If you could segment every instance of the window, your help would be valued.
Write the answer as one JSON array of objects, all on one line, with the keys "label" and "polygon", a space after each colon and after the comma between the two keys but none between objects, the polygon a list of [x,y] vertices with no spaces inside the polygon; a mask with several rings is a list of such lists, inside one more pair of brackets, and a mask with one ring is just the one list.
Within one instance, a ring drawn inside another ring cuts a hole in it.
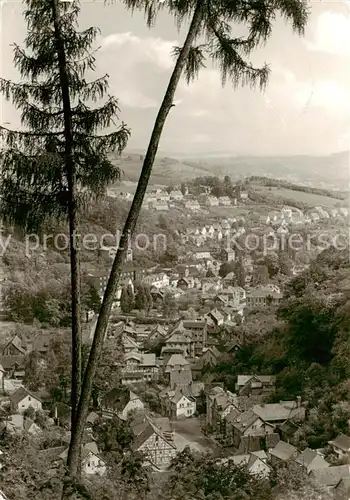
[{"label": "window", "polygon": [[29,395],[28,400],[31,401],[31,397]]},{"label": "window", "polygon": [[187,407],[191,406],[190,405],[190,403],[187,403]]}]

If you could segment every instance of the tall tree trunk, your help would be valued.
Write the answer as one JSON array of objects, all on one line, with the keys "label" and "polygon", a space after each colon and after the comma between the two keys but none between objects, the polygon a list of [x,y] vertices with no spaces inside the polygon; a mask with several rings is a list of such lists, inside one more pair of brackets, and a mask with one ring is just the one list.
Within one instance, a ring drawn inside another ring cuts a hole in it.
[{"label": "tall tree trunk", "polygon": [[82,389],[77,412],[75,429],[72,433],[67,462],[68,474],[73,478],[77,477],[80,448],[91,396],[92,383],[96,372],[108,324],[110,314],[114,300],[130,237],[133,233],[141,209],[165,122],[173,103],[175,93],[190,50],[200,28],[202,17],[202,1],[198,0],[184,45],[178,57],[164,97],[157,116],[143,165],[137,188],[123,231],[118,250],[113,263],[108,283],[105,292],[97,323],[89,358],[83,381]]},{"label": "tall tree trunk", "polygon": [[77,408],[81,390],[82,372],[82,361],[81,308],[80,285],[80,264],[78,243],[78,211],[76,178],[75,165],[72,157],[73,137],[72,116],[65,50],[61,32],[61,24],[58,5],[58,0],[52,0],[52,6],[55,35],[55,41],[57,50],[59,65],[60,82],[62,94],[64,121],[65,147],[65,163],[68,187],[68,211],[70,243],[71,288],[72,326],[72,389],[71,393],[72,415],[72,432],[74,432]]}]

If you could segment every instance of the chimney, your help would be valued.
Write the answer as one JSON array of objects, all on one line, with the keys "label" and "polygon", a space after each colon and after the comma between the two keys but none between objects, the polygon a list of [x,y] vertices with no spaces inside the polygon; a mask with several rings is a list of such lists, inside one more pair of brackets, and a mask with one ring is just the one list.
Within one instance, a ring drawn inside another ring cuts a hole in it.
[{"label": "chimney", "polygon": [[296,400],[297,404],[297,408],[300,408],[301,406],[301,396],[297,396]]}]

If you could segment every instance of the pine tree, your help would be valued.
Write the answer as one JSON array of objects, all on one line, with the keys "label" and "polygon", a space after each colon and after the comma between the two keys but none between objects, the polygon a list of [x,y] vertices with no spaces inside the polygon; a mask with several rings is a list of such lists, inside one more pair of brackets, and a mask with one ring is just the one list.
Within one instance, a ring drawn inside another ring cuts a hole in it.
[{"label": "pine tree", "polygon": [[147,298],[146,297],[146,293],[144,285],[141,283],[139,283],[135,285],[135,308],[138,310],[145,310],[146,308],[146,302]]},{"label": "pine tree", "polygon": [[120,306],[122,310],[123,313],[128,314],[133,310],[135,304],[135,300],[134,293],[132,286],[128,285],[122,288],[121,296],[120,301]]},{"label": "pine tree", "polygon": [[[81,378],[81,306],[78,219],[79,211],[88,198],[102,196],[108,183],[119,177],[119,169],[109,161],[108,154],[115,150],[122,152],[127,142],[129,131],[125,125],[115,126],[115,120],[119,111],[117,100],[111,96],[107,96],[108,74],[90,83],[85,78],[86,71],[95,69],[95,59],[92,46],[98,31],[95,27],[79,32],[77,28],[77,20],[80,9],[78,1],[62,2],[55,0],[24,0],[27,27],[25,50],[14,44],[14,64],[21,74],[21,81],[17,83],[0,78],[0,91],[21,113],[22,130],[16,130],[0,127],[0,135],[4,146],[0,153],[2,173],[0,181],[0,210],[2,219],[6,223],[17,225],[29,231],[41,230],[50,219],[68,218],[70,239],[72,299],[72,427],[74,428],[75,412],[80,392]],[[88,105],[107,95],[101,107],[93,108]],[[99,135],[103,128],[110,128],[107,135]]]},{"label": "pine tree", "polygon": [[[128,8],[144,10],[147,16],[148,26],[152,26],[159,11],[165,7],[175,17],[179,25],[186,19],[191,19],[188,31],[183,46],[174,50],[176,62],[157,116],[143,164],[136,192],[125,223],[119,249],[114,260],[98,319],[88,364],[85,372],[81,396],[78,407],[76,428],[72,435],[68,455],[68,466],[70,475],[75,478],[78,464],[78,452],[80,448],[91,394],[92,381],[97,368],[109,319],[123,264],[125,251],[129,237],[133,234],[147,188],[163,129],[169,113],[173,106],[174,96],[183,71],[188,82],[195,78],[204,64],[206,55],[220,68],[223,84],[230,80],[236,87],[240,84],[254,86],[259,84],[262,89],[266,85],[269,73],[267,65],[260,68],[254,67],[249,60],[252,51],[268,40],[271,34],[273,23],[277,13],[281,14],[285,19],[291,22],[294,30],[302,34],[306,25],[308,14],[306,0],[240,0],[233,2],[229,0],[194,0],[182,1],[124,0]],[[231,31],[232,23],[242,23],[247,29],[248,36],[233,38]],[[196,39],[200,36],[207,43],[195,46]]]}]

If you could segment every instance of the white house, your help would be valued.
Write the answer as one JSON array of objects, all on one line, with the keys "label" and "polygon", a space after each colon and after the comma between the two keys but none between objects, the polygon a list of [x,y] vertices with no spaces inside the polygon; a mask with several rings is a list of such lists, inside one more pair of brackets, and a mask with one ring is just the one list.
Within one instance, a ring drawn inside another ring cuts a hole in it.
[{"label": "white house", "polygon": [[173,200],[182,200],[183,198],[183,193],[179,190],[173,189],[170,194],[170,199]]},{"label": "white house", "polygon": [[187,200],[184,205],[187,210],[198,211],[199,211],[201,207],[200,206],[199,202],[196,200]]},{"label": "white house", "polygon": [[148,276],[145,276],[143,280],[144,283],[151,287],[159,288],[166,287],[170,285],[170,281],[169,276],[168,276],[164,273],[158,275],[156,274],[152,274]]},{"label": "white house", "polygon": [[219,205],[219,201],[217,197],[213,196],[207,196],[205,204],[208,206],[217,206]]},{"label": "white house", "polygon": [[186,417],[187,418],[193,416],[196,411],[196,401],[194,397],[185,395],[180,393],[176,392],[174,396],[171,401],[171,414],[176,418]]},{"label": "white house", "polygon": [[[107,470],[106,462],[99,456],[98,449],[95,442],[91,442],[83,446],[81,450],[82,472],[88,475],[97,475],[101,476],[105,474]],[[68,453],[68,448],[58,456],[65,461],[66,461]]]},{"label": "white house", "polygon": [[134,428],[135,439],[132,445],[132,450],[139,452],[144,453],[146,459],[145,463],[154,467],[156,470],[163,469],[169,466],[172,460],[177,453],[177,449],[170,436],[166,435],[157,425],[149,419],[147,417],[143,426],[137,426],[141,429]]},{"label": "white house", "polygon": [[334,453],[338,456],[339,459],[343,459],[346,458],[350,459],[350,436],[341,433],[333,440],[328,443],[332,448]]},{"label": "white house", "polygon": [[219,204],[223,206],[230,206],[231,204],[231,199],[227,196],[222,196],[218,198]]},{"label": "white house", "polygon": [[35,410],[42,410],[42,403],[40,399],[36,396],[31,393],[26,389],[24,387],[20,387],[15,393],[13,393],[10,399],[11,403],[11,407],[12,411],[20,413],[24,413],[27,409],[31,407]]},{"label": "white house", "polygon": [[130,392],[129,401],[123,409],[118,416],[123,420],[127,420],[128,416],[131,412],[143,411],[144,409],[144,404],[138,395],[137,395],[131,391]]}]

